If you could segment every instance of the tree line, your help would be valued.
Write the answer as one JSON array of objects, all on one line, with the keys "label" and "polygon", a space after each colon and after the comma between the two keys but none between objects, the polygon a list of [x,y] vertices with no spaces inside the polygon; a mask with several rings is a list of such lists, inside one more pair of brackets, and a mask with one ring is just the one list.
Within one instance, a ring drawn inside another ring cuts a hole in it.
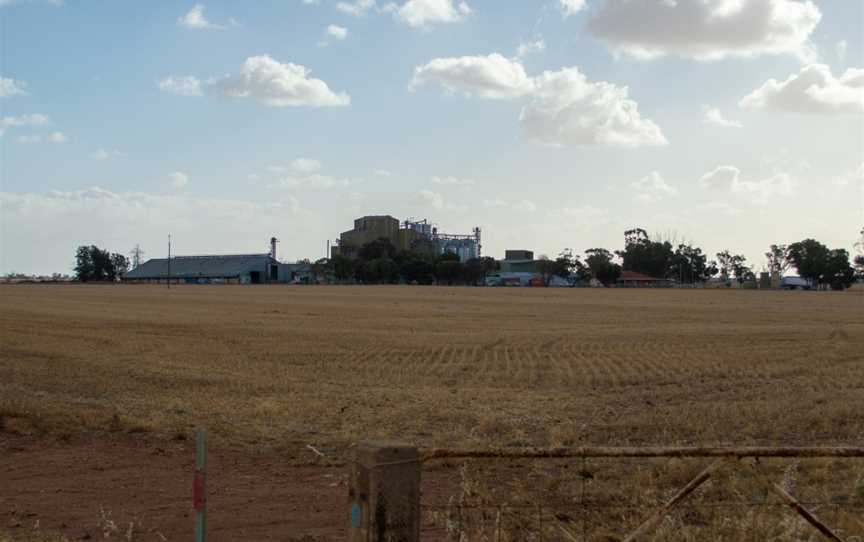
[{"label": "tree line", "polygon": [[103,281],[115,281],[123,277],[129,269],[129,261],[123,254],[107,252],[94,245],[86,246],[81,245],[76,251],[76,264],[74,268],[75,279],[82,282]]}]

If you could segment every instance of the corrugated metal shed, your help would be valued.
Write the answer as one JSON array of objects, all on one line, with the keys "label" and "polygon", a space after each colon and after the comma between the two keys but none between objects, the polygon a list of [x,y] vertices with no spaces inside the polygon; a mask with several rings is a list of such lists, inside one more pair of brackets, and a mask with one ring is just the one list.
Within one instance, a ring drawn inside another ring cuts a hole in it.
[{"label": "corrugated metal shed", "polygon": [[[200,256],[186,256],[171,258],[170,273],[171,278],[238,278],[253,272],[263,273],[262,278],[267,274],[269,265],[279,265],[278,261],[274,259],[268,254],[250,254],[246,255]],[[130,280],[164,279],[168,278],[168,259],[150,259],[135,269],[126,274],[125,279]]]}]

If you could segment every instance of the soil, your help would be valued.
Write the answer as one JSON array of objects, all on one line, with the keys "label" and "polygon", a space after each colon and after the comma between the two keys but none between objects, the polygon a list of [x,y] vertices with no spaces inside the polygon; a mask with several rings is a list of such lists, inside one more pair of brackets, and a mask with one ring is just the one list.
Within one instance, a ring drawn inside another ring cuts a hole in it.
[{"label": "soil", "polygon": [[[194,444],[186,442],[164,444],[131,440],[94,440],[66,442],[0,434],[0,531],[13,539],[31,537],[35,531],[76,540],[104,539],[146,541],[190,540],[193,532],[192,483],[194,468]],[[342,540],[346,538],[345,515],[347,468],[335,465],[287,465],[272,453],[256,456],[243,452],[210,448],[208,460],[208,540],[305,541]]]}]

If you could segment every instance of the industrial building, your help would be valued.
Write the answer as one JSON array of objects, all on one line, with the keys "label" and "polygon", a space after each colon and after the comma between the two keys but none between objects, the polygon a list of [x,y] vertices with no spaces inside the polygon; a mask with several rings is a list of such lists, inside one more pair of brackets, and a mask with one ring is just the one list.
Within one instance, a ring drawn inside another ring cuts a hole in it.
[{"label": "industrial building", "polygon": [[399,250],[429,251],[441,254],[449,251],[455,253],[462,262],[481,256],[481,230],[477,226],[471,234],[448,234],[440,232],[437,227],[425,219],[421,220],[408,219],[402,222],[390,215],[372,215],[354,219],[354,229],[342,233],[331,250],[331,257],[338,255],[355,258],[360,248],[365,244],[381,238],[387,239]]},{"label": "industrial building", "polygon": [[276,238],[271,238],[271,253],[255,254],[184,256],[150,259],[127,273],[122,280],[132,283],[167,283],[206,284],[215,283],[238,284],[285,283],[307,282],[311,273],[310,266],[306,264],[287,264],[279,262],[276,258]]}]

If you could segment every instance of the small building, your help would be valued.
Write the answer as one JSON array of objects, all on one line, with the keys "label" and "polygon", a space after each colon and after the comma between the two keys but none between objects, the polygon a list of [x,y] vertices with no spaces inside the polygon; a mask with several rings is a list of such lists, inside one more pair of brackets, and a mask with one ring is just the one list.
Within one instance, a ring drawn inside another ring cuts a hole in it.
[{"label": "small building", "polygon": [[124,282],[139,283],[178,283],[197,284],[220,283],[248,284],[291,282],[291,268],[266,254],[188,256],[172,257],[170,261],[166,258],[151,259],[125,274]]},{"label": "small building", "polygon": [[616,284],[620,287],[671,287],[674,282],[670,279],[652,277],[633,271],[623,271]]}]

